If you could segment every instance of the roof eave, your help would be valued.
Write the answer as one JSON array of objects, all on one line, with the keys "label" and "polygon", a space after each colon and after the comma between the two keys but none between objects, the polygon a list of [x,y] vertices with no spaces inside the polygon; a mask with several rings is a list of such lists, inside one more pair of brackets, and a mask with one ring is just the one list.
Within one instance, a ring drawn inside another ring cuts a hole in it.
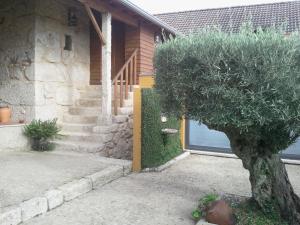
[{"label": "roof eave", "polygon": [[147,12],[134,4],[127,0],[118,0],[119,3],[133,11],[144,18],[158,26],[173,34],[177,35],[181,35],[183,34],[171,26],[162,21],[156,17]]}]

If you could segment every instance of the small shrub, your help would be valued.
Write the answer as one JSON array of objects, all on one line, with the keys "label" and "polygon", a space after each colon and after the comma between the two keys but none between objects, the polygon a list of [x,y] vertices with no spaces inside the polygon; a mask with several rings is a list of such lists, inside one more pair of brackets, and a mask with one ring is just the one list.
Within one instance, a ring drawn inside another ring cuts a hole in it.
[{"label": "small shrub", "polygon": [[202,217],[202,211],[201,211],[198,209],[197,209],[192,212],[192,216],[195,221],[199,221]]},{"label": "small shrub", "polygon": [[59,136],[60,129],[57,125],[57,119],[56,119],[44,121],[38,120],[33,120],[30,124],[25,126],[24,130],[24,134],[31,139],[31,146],[33,150],[38,151],[46,151],[51,150],[55,147],[54,146],[49,140],[51,140]]},{"label": "small shrub", "polygon": [[210,203],[215,201],[218,200],[219,196],[216,194],[209,194],[205,196],[200,200],[200,204],[204,205],[205,206],[206,206]]},{"label": "small shrub", "polygon": [[197,209],[196,209],[192,212],[192,216],[194,220],[198,221],[203,217],[205,216],[205,210],[209,205],[211,203],[219,199],[219,196],[217,194],[211,193],[206,195],[202,198],[199,200],[199,204]]}]

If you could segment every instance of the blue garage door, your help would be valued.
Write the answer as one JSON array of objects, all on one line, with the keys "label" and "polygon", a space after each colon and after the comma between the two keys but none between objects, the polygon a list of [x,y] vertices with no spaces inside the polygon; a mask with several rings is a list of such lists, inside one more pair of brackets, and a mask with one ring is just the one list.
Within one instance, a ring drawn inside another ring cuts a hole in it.
[{"label": "blue garage door", "polygon": [[[206,125],[201,125],[195,121],[189,121],[187,124],[187,149],[197,150],[212,151],[216,152],[231,153],[229,140],[225,134],[221,132],[213,130],[208,129]],[[286,150],[282,152],[284,158],[300,159],[300,140],[291,146]]]}]

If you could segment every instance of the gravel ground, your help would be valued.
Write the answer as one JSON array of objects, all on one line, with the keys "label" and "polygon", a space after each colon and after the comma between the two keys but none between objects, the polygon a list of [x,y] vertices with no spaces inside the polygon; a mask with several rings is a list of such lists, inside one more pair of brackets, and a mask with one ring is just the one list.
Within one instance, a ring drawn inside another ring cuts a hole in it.
[{"label": "gravel ground", "polygon": [[[250,196],[250,186],[248,180],[248,173],[242,167],[240,160],[207,156],[193,155],[174,165],[170,168],[160,173],[151,173],[131,174],[130,176],[122,178],[66,204],[59,208],[46,214],[28,221],[25,225],[142,225],[195,225],[189,213],[197,206],[198,199],[209,193],[216,191],[220,193],[227,193],[246,196]],[[294,166],[288,165],[287,167],[293,184],[297,193],[300,194],[300,166]]]}]

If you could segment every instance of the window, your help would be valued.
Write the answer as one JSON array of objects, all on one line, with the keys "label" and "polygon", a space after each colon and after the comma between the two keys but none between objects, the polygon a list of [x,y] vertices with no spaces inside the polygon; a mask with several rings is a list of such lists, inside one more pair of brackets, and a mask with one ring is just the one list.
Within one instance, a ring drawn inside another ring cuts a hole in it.
[{"label": "window", "polygon": [[64,50],[71,51],[72,51],[72,39],[71,35],[65,35],[65,45]]}]

